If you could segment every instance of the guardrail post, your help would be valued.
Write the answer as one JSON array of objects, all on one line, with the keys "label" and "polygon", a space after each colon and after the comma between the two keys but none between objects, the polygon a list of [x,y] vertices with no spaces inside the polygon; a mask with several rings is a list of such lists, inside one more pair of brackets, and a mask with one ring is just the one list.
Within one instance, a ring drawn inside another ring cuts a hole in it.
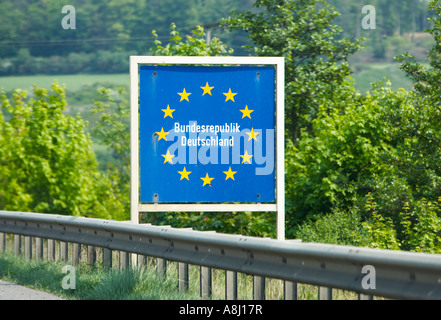
[{"label": "guardrail post", "polygon": [[47,242],[47,259],[50,261],[54,261],[55,259],[55,240],[53,239],[48,239]]},{"label": "guardrail post", "polygon": [[66,242],[60,241],[60,260],[61,260],[66,263],[68,260],[68,243]]},{"label": "guardrail post", "polygon": [[103,248],[103,267],[106,269],[111,269],[112,267],[112,250],[107,248]]},{"label": "guardrail post", "polygon": [[14,252],[15,256],[19,256],[21,253],[21,235],[14,234]]},{"label": "guardrail post", "polygon": [[129,253],[125,251],[120,251],[120,270],[124,270],[128,268],[129,266]]},{"label": "guardrail post", "polygon": [[253,276],[253,299],[256,300],[265,300],[265,277],[257,276]]},{"label": "guardrail post", "polygon": [[332,300],[332,288],[327,287],[323,287],[319,286],[318,299],[321,300]]},{"label": "guardrail post", "polygon": [[0,234],[0,252],[5,252],[6,246],[6,234],[2,232]]},{"label": "guardrail post", "polygon": [[189,265],[186,263],[184,263],[178,262],[178,284],[179,292],[187,291],[189,287]]},{"label": "guardrail post", "polygon": [[95,264],[96,260],[96,248],[94,246],[90,246],[90,244],[87,248],[87,264],[90,265],[90,266]]},{"label": "guardrail post", "polygon": [[77,243],[73,243],[72,260],[74,266],[78,266],[80,264],[81,256],[81,244]]},{"label": "guardrail post", "polygon": [[358,295],[358,299],[361,300],[373,300],[373,296],[372,295],[362,294],[364,293],[359,293]]},{"label": "guardrail post", "polygon": [[208,267],[201,266],[200,269],[200,293],[202,298],[205,299],[209,299],[212,295],[212,269]]},{"label": "guardrail post", "polygon": [[237,283],[237,272],[233,271],[226,270],[225,273],[225,300],[237,300],[238,298]]},{"label": "guardrail post", "polygon": [[157,274],[161,277],[166,275],[167,262],[166,260],[161,258],[157,258]]},{"label": "guardrail post", "polygon": [[144,266],[147,267],[148,263],[148,257],[144,255],[138,254],[137,255],[137,266],[140,267]]},{"label": "guardrail post", "polygon": [[298,290],[297,283],[295,282],[288,281],[284,281],[284,299],[287,300],[298,300]]},{"label": "guardrail post", "polygon": [[25,257],[27,260],[31,260],[32,258],[32,237],[30,236],[25,236]]},{"label": "guardrail post", "polygon": [[40,237],[36,237],[38,238],[35,238],[36,258],[37,261],[39,261],[43,260],[43,247],[44,239]]}]

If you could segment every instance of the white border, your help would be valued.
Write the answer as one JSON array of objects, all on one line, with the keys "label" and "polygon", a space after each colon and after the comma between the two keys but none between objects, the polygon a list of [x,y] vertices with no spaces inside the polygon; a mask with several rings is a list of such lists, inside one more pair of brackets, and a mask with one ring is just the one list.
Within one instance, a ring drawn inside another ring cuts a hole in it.
[{"label": "white border", "polygon": [[[130,81],[131,85],[130,94],[130,118],[131,132],[130,136],[131,160],[131,222],[139,224],[139,212],[167,212],[171,211],[190,212],[220,212],[243,211],[277,211],[277,240],[285,240],[285,204],[284,135],[285,128],[284,121],[284,57],[195,57],[173,56],[130,56]],[[139,197],[139,77],[139,65],[156,65],[158,64],[176,64],[183,65],[187,64],[198,65],[270,65],[276,66],[276,204],[271,204],[148,204],[139,204]]]}]

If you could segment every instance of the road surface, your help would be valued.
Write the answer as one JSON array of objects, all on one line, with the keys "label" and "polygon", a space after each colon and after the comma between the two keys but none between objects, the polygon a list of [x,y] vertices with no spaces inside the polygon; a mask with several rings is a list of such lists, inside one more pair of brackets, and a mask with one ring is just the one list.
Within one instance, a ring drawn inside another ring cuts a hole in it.
[{"label": "road surface", "polygon": [[32,289],[19,285],[12,283],[7,282],[0,279],[0,300],[66,300],[56,296],[49,293]]}]

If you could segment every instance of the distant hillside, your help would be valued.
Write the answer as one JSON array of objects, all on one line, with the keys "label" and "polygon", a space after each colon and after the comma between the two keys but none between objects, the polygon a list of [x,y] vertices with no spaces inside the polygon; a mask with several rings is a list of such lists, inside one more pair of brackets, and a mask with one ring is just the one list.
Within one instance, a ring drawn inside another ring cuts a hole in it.
[{"label": "distant hillside", "polygon": [[[62,8],[67,3],[57,0],[1,0],[0,5],[2,16],[0,26],[0,75],[61,74],[90,73],[128,73],[128,55],[146,55],[153,44],[152,30],[156,30],[162,42],[167,42],[170,37],[170,24],[175,23],[181,35],[189,34],[196,25],[211,25],[210,32],[211,37],[218,37],[234,50],[234,55],[246,55],[250,53],[242,46],[251,44],[244,31],[231,33],[212,25],[231,15],[232,11],[256,10],[253,6],[255,0],[70,0],[68,4],[75,8],[75,29],[64,29],[61,22],[68,13],[62,13]],[[342,27],[341,36],[352,40],[364,36],[366,48],[350,59],[358,69],[357,64],[380,62],[387,63],[392,62],[394,56],[410,51],[420,60],[424,60],[425,52],[433,43],[432,38],[427,38],[424,32],[429,26],[427,19],[432,14],[427,9],[427,0],[370,0],[369,4],[375,8],[376,22],[376,30],[363,30],[361,22],[365,15],[361,12],[366,1],[346,0],[327,0],[339,14],[334,22]]]}]

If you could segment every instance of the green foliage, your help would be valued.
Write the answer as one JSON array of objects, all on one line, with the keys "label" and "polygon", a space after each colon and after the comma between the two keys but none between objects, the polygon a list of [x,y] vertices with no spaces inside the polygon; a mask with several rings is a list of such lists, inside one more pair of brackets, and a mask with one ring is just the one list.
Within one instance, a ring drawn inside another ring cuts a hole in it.
[{"label": "green foliage", "polygon": [[338,39],[342,29],[332,22],[339,14],[323,0],[257,0],[255,4],[256,8],[261,9],[257,13],[249,11],[241,12],[234,12],[231,18],[223,20],[223,25],[232,30],[246,30],[253,43],[253,47],[249,47],[254,53],[260,56],[285,56],[285,89],[286,125],[291,139],[296,142],[302,128],[310,128],[311,120],[315,118],[319,106],[336,99],[334,94],[345,81],[346,77],[350,75],[351,71],[346,61],[348,57],[360,48],[360,44],[344,38]]},{"label": "green foliage", "polygon": [[228,55],[233,53],[233,49],[227,49],[227,46],[220,41],[217,37],[213,37],[208,44],[206,40],[206,35],[202,26],[198,26],[193,30],[191,35],[186,35],[185,42],[181,41],[183,40],[176,28],[176,26],[173,22],[170,27],[170,36],[168,45],[163,46],[156,31],[154,29],[152,32],[154,40],[154,44],[151,49],[153,55],[160,56],[211,56]]},{"label": "green foliage", "polygon": [[[357,207],[365,229],[370,233],[370,246],[381,248],[418,250],[416,244],[426,231],[428,235],[428,244],[423,244],[424,250],[436,251],[438,229],[434,228],[430,233],[426,226],[423,232],[416,231],[426,224],[433,226],[433,221],[438,221],[433,208],[425,205],[424,198],[437,199],[440,194],[440,185],[441,163],[437,157],[439,144],[435,138],[427,139],[427,137],[438,137],[440,130],[433,120],[433,112],[428,112],[431,108],[415,108],[414,103],[414,95],[403,90],[393,91],[386,85],[379,83],[374,86],[372,91],[366,96],[361,96],[351,90],[347,90],[341,98],[321,108],[316,118],[312,122],[313,134],[304,131],[297,146],[291,143],[287,145],[286,168],[288,223],[289,234],[293,235],[306,217],[315,220],[331,211]],[[409,220],[404,218],[402,210],[409,204],[419,218],[412,220],[413,227],[409,229]],[[412,244],[407,238],[414,239]],[[415,225],[417,219],[423,219]]]},{"label": "green foliage", "polygon": [[[386,35],[399,35],[404,33],[421,32],[428,26],[426,18],[431,13],[427,11],[427,0],[418,1],[410,0],[371,0],[367,2],[363,1],[345,0],[327,0],[328,3],[336,7],[342,15],[337,20],[338,24],[344,29],[344,36],[351,38],[362,35],[368,37],[375,33],[375,37]],[[376,9],[376,14],[377,30],[370,29],[364,30],[361,26],[361,19],[366,15],[361,13],[363,5],[373,5]]]},{"label": "green foliage", "polygon": [[374,213],[371,220],[368,222],[364,222],[363,225],[369,233],[370,238],[369,247],[383,249],[396,250],[400,250],[400,244],[397,238],[395,229],[391,219],[388,217],[384,218],[382,215]]},{"label": "green foliage", "polygon": [[371,216],[367,221],[362,222],[363,227],[366,229],[369,234],[369,246],[374,248],[385,249],[398,250],[400,249],[400,245],[394,225],[390,217],[384,217],[377,212],[377,206],[373,199],[372,195],[368,193],[365,208],[366,211],[370,212]]},{"label": "green foliage", "polygon": [[[245,10],[262,11],[251,7],[255,0],[202,0],[127,0],[123,1],[95,0],[72,0],[67,3],[56,0],[35,1],[29,0],[1,0],[0,7],[2,18],[0,48],[0,74],[9,75],[23,74],[97,72],[103,73],[116,72],[128,72],[128,55],[141,55],[153,44],[149,36],[153,29],[164,35],[172,21],[180,27],[181,34],[186,34],[197,25],[214,25],[233,10],[241,11]],[[361,26],[363,15],[360,8],[367,3],[350,0],[325,0],[329,4],[334,6],[341,15],[336,17],[335,24],[343,28],[338,38],[344,37],[352,40],[363,36],[367,38],[367,53],[371,53],[370,47],[374,48],[376,55],[389,57],[387,36],[404,36],[407,42],[421,48],[416,42],[418,38],[413,35],[424,31],[429,25],[425,18],[431,14],[427,9],[427,0],[370,0],[369,5],[375,5],[377,17],[377,30],[364,30]],[[240,47],[249,42],[243,32],[226,33],[222,28],[211,28],[212,35],[219,37],[240,55],[247,53]],[[59,23],[65,15],[61,13],[61,8],[68,3],[76,8],[76,30],[64,30]],[[22,60],[21,50],[27,50],[30,54],[30,59]]]},{"label": "green foliage", "polygon": [[441,198],[437,201],[429,202],[425,199],[421,199],[414,204],[413,209],[410,208],[408,204],[404,207],[402,212],[400,213],[401,235],[402,246],[404,250],[432,253],[441,253]]},{"label": "green foliage", "polygon": [[[441,253],[441,201],[428,202],[424,199],[416,202],[411,208],[408,203],[404,204],[396,218],[396,222],[390,217],[380,214],[377,209],[377,204],[369,193],[362,211],[356,207],[348,211],[342,211],[336,208],[333,213],[320,216],[315,220],[305,220],[298,228],[296,236],[306,242],[326,243],[343,245],[366,246],[373,248],[395,250],[403,250],[430,253]],[[369,216],[365,215],[368,211]]]},{"label": "green foliage", "polygon": [[44,74],[52,74],[56,75],[63,74],[90,73],[125,73],[129,68],[129,53],[117,51],[99,50],[92,53],[78,53],[74,52],[64,55],[45,57],[39,57],[31,56],[30,50],[26,48],[22,48],[18,52],[17,56],[9,58],[0,59],[0,75],[21,75]]},{"label": "green foliage", "polygon": [[[402,68],[414,82],[415,92],[392,91],[387,83],[376,83],[366,96],[361,96],[349,86],[340,86],[337,99],[331,100],[320,108],[316,118],[311,121],[312,131],[303,130],[298,144],[289,143],[287,149],[287,200],[290,231],[297,235],[317,233],[322,234],[323,225],[331,229],[341,224],[336,214],[332,215],[334,220],[328,219],[326,213],[351,208],[357,211],[357,230],[363,229],[368,238],[366,245],[378,248],[440,253],[440,212],[438,200],[441,194],[441,176],[440,147],[441,143],[439,91],[439,44],[441,31],[441,11],[434,1],[429,5],[434,12],[434,27],[430,30],[437,43],[428,57],[432,69],[425,68],[409,55],[403,55],[399,60],[403,62]],[[315,222],[311,233],[311,224],[302,224],[306,217]],[[337,241],[331,237],[321,236],[328,241]]]},{"label": "green foliage", "polygon": [[102,88],[98,90],[98,97],[94,102],[93,112],[98,116],[93,132],[94,135],[98,140],[109,148],[112,154],[112,161],[107,162],[105,170],[105,174],[109,182],[116,197],[123,206],[122,210],[125,217],[130,217],[130,124],[129,120],[130,112],[129,104],[125,97],[125,90],[121,88],[117,90]]},{"label": "green foliage", "polygon": [[1,99],[0,132],[0,207],[4,210],[16,210],[76,215],[110,217],[105,205],[116,206],[119,202],[109,195],[107,182],[97,170],[97,164],[92,150],[90,137],[83,132],[86,124],[80,117],[72,118],[63,114],[66,105],[64,88],[54,83],[51,91],[34,86],[32,96],[28,98],[27,93],[20,90],[15,90],[12,96],[12,103],[3,92]]},{"label": "green foliage", "polygon": [[427,58],[429,62],[430,66],[426,67],[421,63],[417,63],[412,55],[406,53],[396,59],[402,63],[402,68],[408,77],[413,81],[420,105],[426,105],[431,106],[436,120],[439,120],[439,107],[441,104],[439,99],[441,92],[439,85],[441,78],[441,64],[439,59],[439,55],[441,51],[441,8],[438,1],[431,1],[428,8],[433,11],[433,16],[428,20],[432,21],[433,25],[428,31],[433,37],[435,41],[435,45],[431,49]]},{"label": "green foliage", "polygon": [[359,196],[371,191],[372,186],[371,182],[394,174],[393,168],[383,159],[391,152],[391,138],[397,129],[385,120],[385,116],[395,108],[399,108],[406,99],[406,92],[394,92],[387,88],[378,87],[368,96],[362,97],[349,86],[345,88],[337,91],[338,99],[328,102],[326,106],[320,107],[316,118],[311,122],[313,134],[303,130],[298,144],[288,143],[286,151],[286,167],[287,201],[288,211],[292,211],[293,222],[308,215],[315,215],[329,212],[332,207],[337,206],[347,207],[355,204]]},{"label": "green foliage", "polygon": [[[61,2],[57,0],[34,1],[30,0],[3,0],[0,4],[0,12],[2,12],[2,23],[0,30],[2,46],[0,46],[0,58],[15,57],[21,48],[28,47],[32,57],[48,57],[55,56],[62,59],[72,54],[80,54],[86,57],[99,51],[106,52],[102,55],[110,55],[115,57],[122,53],[127,57],[131,54],[144,54],[152,44],[150,34],[153,29],[157,30],[160,35],[166,33],[169,25],[173,22],[180,26],[182,31],[186,33],[196,26],[216,23],[223,17],[229,14],[232,8],[247,9],[251,7],[252,0],[243,0],[239,2],[234,0],[160,0],[72,0],[68,2]],[[76,10],[76,30],[64,30],[60,23],[65,14],[61,14],[61,8],[67,4],[74,6]],[[221,35],[232,42],[233,38],[225,34],[222,29],[211,30],[214,35]],[[113,67],[121,67],[125,65],[119,63]],[[77,68],[71,65],[73,71]]]},{"label": "green foliage", "polygon": [[239,234],[250,236],[271,237],[276,237],[276,232],[275,228],[276,222],[276,218],[274,213],[247,212],[217,213],[204,212],[198,213],[181,212],[177,213],[168,212],[170,213],[145,213],[141,219],[142,221],[160,225],[166,224],[176,227],[192,228],[196,230],[209,231],[214,231],[222,233]]},{"label": "green foliage", "polygon": [[372,242],[367,229],[362,226],[362,218],[359,211],[355,209],[344,211],[337,209],[330,214],[326,214],[315,220],[307,219],[298,228],[296,234],[296,238],[302,239],[303,242],[309,242],[324,243],[342,245],[363,246],[367,246]]},{"label": "green foliage", "polygon": [[372,212],[372,216],[366,221],[362,222],[364,228],[369,231],[370,237],[369,247],[388,249],[399,250],[398,249],[410,251],[432,253],[441,253],[441,206],[440,201],[430,202],[424,199],[415,202],[412,206],[406,202],[400,211],[397,217],[395,224],[390,217],[385,217],[377,213],[376,208],[376,204],[370,194],[365,208]]},{"label": "green foliage", "polygon": [[196,300],[201,298],[198,291],[180,293],[176,287],[177,279],[176,273],[169,272],[166,277],[159,278],[155,268],[128,268],[123,270],[115,269],[106,270],[99,266],[92,266],[84,263],[75,267],[75,290],[64,290],[61,283],[66,274],[62,272],[64,263],[57,261],[45,261],[27,260],[22,256],[17,257],[8,252],[0,254],[0,278],[35,289],[49,292],[57,296],[72,300],[188,300]]}]

